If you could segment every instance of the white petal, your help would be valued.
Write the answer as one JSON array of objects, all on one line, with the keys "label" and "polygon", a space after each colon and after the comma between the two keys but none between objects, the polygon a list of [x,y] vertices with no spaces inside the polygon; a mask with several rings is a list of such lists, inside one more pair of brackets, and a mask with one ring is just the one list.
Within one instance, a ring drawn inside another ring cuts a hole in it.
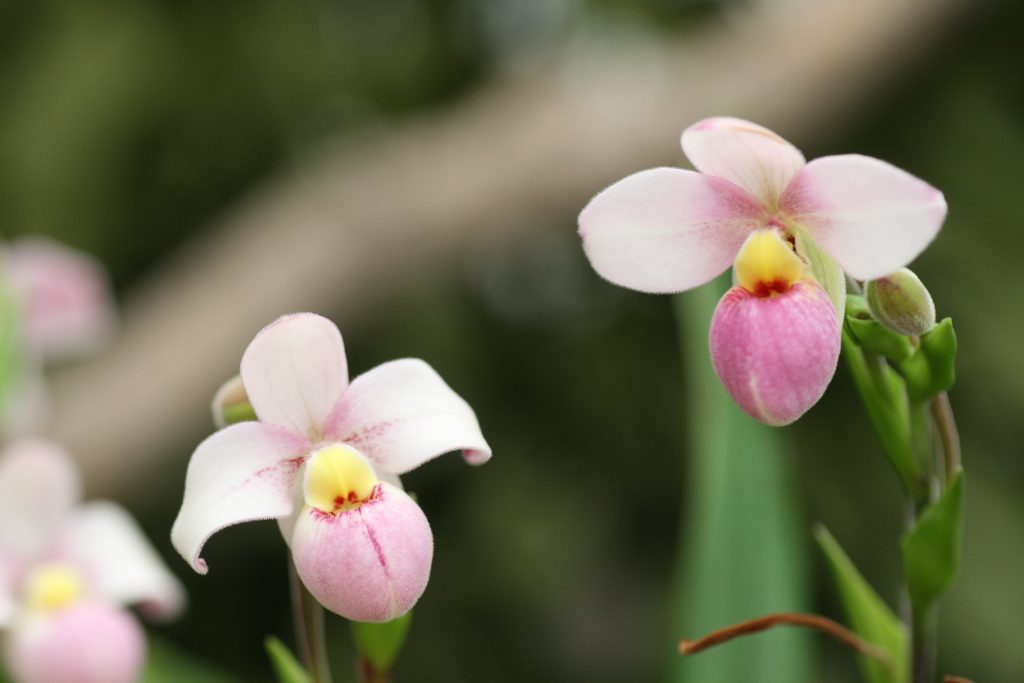
[{"label": "white petal", "polygon": [[430,366],[418,359],[402,359],[383,364],[354,379],[328,423],[327,432],[328,437],[354,446],[370,460],[379,472],[402,474],[441,454],[461,449],[471,464],[480,464],[490,458],[491,450],[481,433],[475,414],[468,404],[450,388]]},{"label": "white petal", "polygon": [[169,571],[150,544],[137,524],[123,508],[111,502],[97,501],[83,506],[73,513],[69,531],[69,551],[90,578],[94,587],[106,598],[123,605],[138,605],[144,612],[155,617],[171,617],[179,614],[184,605],[185,595],[180,583]]},{"label": "white petal", "polygon": [[310,446],[305,438],[282,428],[255,422],[245,422],[230,426],[213,434],[198,446],[190,461],[186,477],[184,498],[181,509],[171,531],[172,544],[197,572],[205,574],[208,567],[200,555],[207,538],[221,529],[241,522],[286,517],[292,513],[292,496],[295,477]]},{"label": "white petal", "polygon": [[80,498],[81,485],[78,473],[71,458],[61,449],[47,442],[33,439],[26,439],[10,444],[0,456],[0,553],[29,561],[53,549],[59,541],[59,536],[70,509]]},{"label": "white petal", "polygon": [[725,179],[745,189],[771,210],[776,210],[778,199],[794,175],[805,163],[804,157],[797,148],[769,129],[741,119],[728,117],[717,117],[703,120],[686,129],[682,135],[682,145],[684,152],[696,169],[705,174]]},{"label": "white petal", "polygon": [[666,293],[683,291],[706,283],[729,267],[749,232],[763,223],[764,210],[760,203],[739,187],[719,179],[680,169],[659,168],[639,172],[612,185],[594,197],[579,215],[579,229],[585,252],[595,270],[604,278],[618,285],[649,293]]},{"label": "white petal", "polygon": [[285,427],[314,439],[320,435],[324,421],[334,407],[348,384],[347,362],[340,333],[334,323],[318,315],[306,312],[281,317],[258,333],[245,352],[241,364],[241,376],[250,401],[260,421]]},{"label": "white petal", "polygon": [[108,337],[113,328],[114,308],[109,284],[102,265],[89,255],[46,238],[35,236],[16,240],[3,250],[3,272],[23,304],[26,313],[24,322],[26,339],[34,352],[49,356],[72,355],[92,350]]},{"label": "white petal", "polygon": [[7,628],[11,623],[14,617],[16,609],[16,575],[17,569],[13,563],[0,557],[0,630]]},{"label": "white petal", "polygon": [[861,280],[875,279],[889,274],[911,262],[936,236],[946,215],[946,204],[942,193],[927,183],[904,171],[881,160],[859,155],[826,156],[812,161],[794,177],[782,200],[783,210],[799,223],[803,224],[822,248],[829,252],[850,275]]}]

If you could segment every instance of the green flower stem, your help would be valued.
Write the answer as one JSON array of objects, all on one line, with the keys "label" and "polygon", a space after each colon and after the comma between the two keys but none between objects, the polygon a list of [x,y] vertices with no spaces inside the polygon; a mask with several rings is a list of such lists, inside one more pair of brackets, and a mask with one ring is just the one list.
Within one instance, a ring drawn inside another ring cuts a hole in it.
[{"label": "green flower stem", "polygon": [[289,578],[294,621],[298,650],[303,663],[311,675],[314,683],[332,683],[326,647],[324,623],[324,611],[322,606],[309,592],[298,577],[293,563],[289,558]]}]

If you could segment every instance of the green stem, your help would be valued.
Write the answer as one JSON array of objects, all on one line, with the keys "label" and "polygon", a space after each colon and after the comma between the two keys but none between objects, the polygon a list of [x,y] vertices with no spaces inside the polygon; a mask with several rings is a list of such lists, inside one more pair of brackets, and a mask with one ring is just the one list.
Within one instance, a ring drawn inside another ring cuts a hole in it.
[{"label": "green stem", "polygon": [[314,683],[332,683],[326,647],[324,623],[324,610],[317,600],[311,595],[297,575],[293,562],[289,559],[289,579],[296,639],[301,660],[311,676]]}]

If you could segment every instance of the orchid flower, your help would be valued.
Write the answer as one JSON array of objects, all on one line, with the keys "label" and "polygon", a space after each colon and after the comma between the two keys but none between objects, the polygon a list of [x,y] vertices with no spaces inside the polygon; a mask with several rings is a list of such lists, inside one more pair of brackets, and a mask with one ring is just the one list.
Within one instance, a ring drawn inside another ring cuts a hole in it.
[{"label": "orchid flower", "polygon": [[[578,217],[585,252],[596,271],[608,281],[643,292],[668,293],[685,291],[708,282],[733,264],[736,284],[720,301],[711,324],[710,351],[716,372],[738,405],[754,418],[771,425],[789,424],[818,401],[835,371],[839,350],[844,285],[838,266],[858,281],[883,277],[912,261],[934,239],[947,213],[943,195],[927,183],[881,160],[859,155],[826,156],[806,163],[800,151],[772,131],[741,119],[720,117],[703,120],[682,132],[682,148],[697,171],[663,168],[641,171],[614,184],[595,196]],[[839,275],[823,282],[831,267]]]},{"label": "orchid flower", "polygon": [[109,284],[102,265],[89,255],[44,237],[32,236],[13,241],[0,248],[0,278],[10,292],[17,318],[16,329],[19,337],[16,341],[21,351],[16,374],[9,378],[0,405],[3,411],[3,431],[16,434],[31,432],[39,425],[45,412],[47,396],[42,370],[43,363],[48,360],[80,355],[94,351],[108,339],[114,326],[114,306]]},{"label": "orchid flower", "polygon": [[145,655],[145,636],[135,617],[123,607],[135,604],[146,615],[164,619],[178,614],[184,605],[184,594],[177,580],[170,574],[128,513],[114,503],[101,501],[80,505],[80,480],[69,456],[59,448],[44,441],[26,440],[11,443],[0,457],[0,635],[4,635],[4,662],[15,683],[131,683],[137,680]]},{"label": "orchid flower", "polygon": [[349,381],[342,337],[333,322],[311,313],[282,316],[258,334],[243,355],[239,376],[258,420],[235,423],[215,433],[198,446],[188,466],[183,503],[171,533],[174,546],[196,571],[205,575],[208,563],[199,556],[209,536],[230,525],[260,519],[277,519],[299,576],[312,595],[328,609],[356,621],[381,622],[395,619],[410,610],[426,588],[434,545],[428,522],[418,505],[403,491],[398,476],[443,453],[461,449],[470,464],[482,464],[492,455],[472,410],[423,360],[407,359],[388,362]]}]

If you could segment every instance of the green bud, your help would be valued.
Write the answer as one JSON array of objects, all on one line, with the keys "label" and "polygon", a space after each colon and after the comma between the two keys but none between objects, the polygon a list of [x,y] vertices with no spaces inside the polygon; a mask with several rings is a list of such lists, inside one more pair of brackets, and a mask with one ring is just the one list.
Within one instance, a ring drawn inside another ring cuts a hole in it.
[{"label": "green bud", "polygon": [[918,277],[907,268],[903,268],[888,276],[866,283],[865,297],[870,310],[875,319],[886,327],[902,335],[923,335],[935,326],[936,318],[935,307],[930,294]]},{"label": "green bud", "polygon": [[379,681],[388,681],[395,662],[405,642],[412,620],[412,611],[390,622],[378,623],[350,622],[359,656],[359,664],[364,680],[375,683]]},{"label": "green bud", "polygon": [[257,420],[256,415],[248,399],[245,389],[239,376],[236,376],[223,384],[216,393],[211,404],[211,409],[215,425],[220,429],[239,422]]}]

